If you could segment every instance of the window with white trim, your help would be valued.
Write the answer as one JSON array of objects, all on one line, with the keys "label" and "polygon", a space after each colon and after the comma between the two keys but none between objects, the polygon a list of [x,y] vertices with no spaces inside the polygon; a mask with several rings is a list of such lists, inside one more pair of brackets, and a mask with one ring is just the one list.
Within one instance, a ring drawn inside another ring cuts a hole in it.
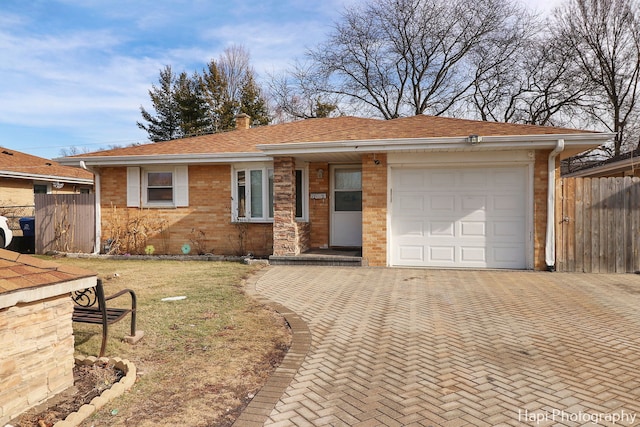
[{"label": "window with white trim", "polygon": [[143,181],[145,192],[143,199],[146,204],[173,204],[174,196],[174,176],[173,171],[144,171]]},{"label": "window with white trim", "polygon": [[[274,170],[270,165],[261,167],[251,166],[242,168],[237,166],[233,171],[233,192],[232,215],[234,221],[263,222],[273,222],[274,210]],[[296,219],[303,220],[307,217],[306,197],[307,191],[306,173],[304,169],[296,169]]]},{"label": "window with white trim", "polygon": [[132,207],[181,207],[188,206],[189,195],[188,194],[188,166],[159,166],[150,168],[130,167],[127,168],[127,206]]}]

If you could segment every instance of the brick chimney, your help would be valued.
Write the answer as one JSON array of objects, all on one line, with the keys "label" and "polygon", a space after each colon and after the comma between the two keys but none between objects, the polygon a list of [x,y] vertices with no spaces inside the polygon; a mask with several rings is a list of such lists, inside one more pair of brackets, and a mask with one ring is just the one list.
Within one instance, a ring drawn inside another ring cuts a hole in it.
[{"label": "brick chimney", "polygon": [[251,118],[248,114],[243,113],[239,113],[241,114],[236,115],[235,118],[236,129],[248,129],[250,128]]}]

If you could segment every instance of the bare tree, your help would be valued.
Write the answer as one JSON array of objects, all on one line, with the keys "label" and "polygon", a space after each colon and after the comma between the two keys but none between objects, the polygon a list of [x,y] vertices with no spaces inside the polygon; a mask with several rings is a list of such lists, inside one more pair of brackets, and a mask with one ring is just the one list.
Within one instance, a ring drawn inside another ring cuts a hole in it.
[{"label": "bare tree", "polygon": [[209,106],[210,118],[214,132],[232,129],[235,125],[235,117],[239,112],[244,112],[250,115],[255,123],[267,124],[271,121],[266,107],[267,103],[262,90],[256,83],[255,71],[250,65],[250,54],[243,46],[233,45],[225,50],[218,60],[210,60],[200,80],[205,100]]},{"label": "bare tree", "polygon": [[473,85],[472,103],[481,119],[486,120],[541,125],[566,126],[572,122],[577,110],[588,103],[588,95],[592,86],[589,80],[576,65],[573,52],[553,37],[543,32],[538,32],[518,43],[516,50],[502,61],[483,72],[480,68]]},{"label": "bare tree", "polygon": [[243,85],[248,74],[256,74],[250,65],[250,55],[247,49],[241,45],[231,45],[225,49],[217,62],[219,70],[224,77],[228,99],[239,100],[241,95],[240,92]]},{"label": "bare tree", "polygon": [[574,53],[581,70],[595,86],[590,105],[584,109],[596,123],[616,134],[612,147],[604,147],[610,156],[620,155],[629,136],[629,131],[638,125],[631,122],[638,117],[638,103],[640,95],[640,14],[637,0],[568,0],[554,15],[554,30]]},{"label": "bare tree", "polygon": [[282,121],[289,121],[293,120],[335,116],[340,114],[341,96],[328,93],[323,89],[327,87],[327,81],[307,64],[296,63],[290,72],[277,75],[270,75],[268,84],[270,96],[274,104],[276,116]]},{"label": "bare tree", "polygon": [[347,10],[330,34],[326,43],[309,52],[319,71],[327,80],[326,92],[343,96],[363,109],[388,119],[406,115],[429,113],[437,115],[446,112],[466,95],[471,87],[479,69],[485,72],[500,63],[501,59],[485,56],[480,64],[477,60],[483,49],[495,53],[499,50],[487,47],[500,44],[500,57],[515,51],[509,43],[518,43],[517,35],[523,30],[521,8],[508,0],[374,0],[369,4]]}]

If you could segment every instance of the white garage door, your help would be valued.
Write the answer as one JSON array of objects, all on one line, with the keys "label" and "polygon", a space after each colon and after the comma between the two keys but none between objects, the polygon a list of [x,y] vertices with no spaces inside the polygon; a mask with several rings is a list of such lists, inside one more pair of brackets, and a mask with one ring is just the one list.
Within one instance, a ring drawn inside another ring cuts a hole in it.
[{"label": "white garage door", "polygon": [[527,222],[526,208],[527,192],[526,167],[488,167],[484,168],[466,168],[392,169],[391,236],[391,265],[402,266],[466,267],[473,268],[526,268],[526,246]]}]

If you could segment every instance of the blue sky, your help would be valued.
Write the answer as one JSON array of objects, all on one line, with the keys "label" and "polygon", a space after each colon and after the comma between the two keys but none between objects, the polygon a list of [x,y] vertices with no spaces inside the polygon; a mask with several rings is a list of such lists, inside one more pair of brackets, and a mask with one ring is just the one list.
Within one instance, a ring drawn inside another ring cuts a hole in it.
[{"label": "blue sky", "polygon": [[[365,0],[172,0],[0,0],[0,146],[47,158],[59,157],[61,150],[72,147],[93,150],[112,145],[126,145],[147,140],[147,134],[135,125],[141,119],[139,106],[151,109],[148,91],[157,80],[161,68],[170,64],[174,71],[200,72],[211,59],[217,59],[225,48],[233,44],[242,45],[250,52],[252,64],[260,78],[286,69],[297,59],[302,59],[305,50],[321,42],[342,10]],[[558,0],[528,0],[529,5],[541,11],[547,10]]]}]

